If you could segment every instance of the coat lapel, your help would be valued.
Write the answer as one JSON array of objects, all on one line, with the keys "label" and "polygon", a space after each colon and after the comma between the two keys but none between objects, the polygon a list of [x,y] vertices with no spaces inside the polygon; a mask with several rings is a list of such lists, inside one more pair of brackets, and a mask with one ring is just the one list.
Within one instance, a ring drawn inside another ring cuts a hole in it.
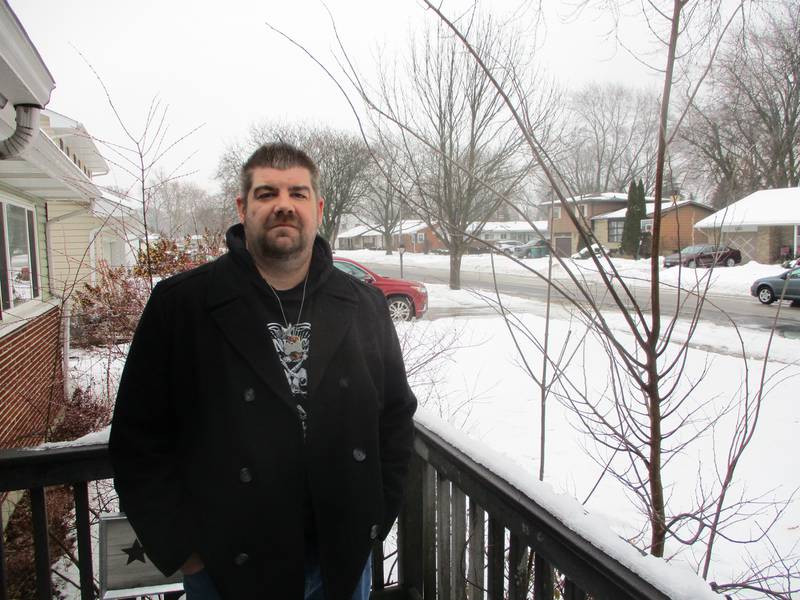
[{"label": "coat lapel", "polygon": [[217,261],[212,285],[208,295],[207,304],[211,315],[230,344],[242,357],[278,398],[294,410],[286,377],[274,348],[272,340],[266,327],[268,319],[263,313],[263,308],[253,301],[253,292],[247,288],[252,285],[243,275],[228,254]]},{"label": "coat lapel", "polygon": [[[348,294],[347,284],[342,279],[338,272],[333,272],[323,287],[318,292],[312,306],[312,329],[309,362],[309,392],[314,398],[325,371],[357,315],[358,304],[352,291]],[[320,397],[316,401],[323,401]]]}]

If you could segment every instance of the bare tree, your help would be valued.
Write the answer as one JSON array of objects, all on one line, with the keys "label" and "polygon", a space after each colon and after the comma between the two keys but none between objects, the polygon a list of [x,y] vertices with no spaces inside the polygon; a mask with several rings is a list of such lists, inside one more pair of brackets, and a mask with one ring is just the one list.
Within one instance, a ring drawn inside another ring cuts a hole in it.
[{"label": "bare tree", "polygon": [[712,88],[693,105],[688,124],[679,134],[685,144],[688,162],[696,166],[695,177],[709,179],[714,186],[713,202],[717,206],[724,206],[757,189],[800,186],[800,52],[800,14],[796,2],[784,0],[773,4],[756,26],[730,42],[711,71]]},{"label": "bare tree", "polygon": [[388,256],[394,250],[394,233],[400,222],[403,212],[403,206],[408,215],[407,198],[411,195],[412,184],[404,175],[407,171],[402,165],[405,155],[397,145],[378,131],[376,146],[372,156],[375,163],[371,167],[371,175],[367,176],[368,193],[359,205],[355,212],[356,217],[363,223],[372,227],[383,237],[385,251]]},{"label": "bare tree", "polygon": [[[407,78],[389,77],[385,68],[379,84],[382,119],[390,124],[405,123],[398,133],[402,142],[393,147],[404,155],[405,178],[412,183],[411,202],[419,215],[435,232],[449,250],[450,258],[449,284],[452,289],[460,289],[460,265],[471,239],[466,232],[476,236],[503,201],[489,193],[482,181],[501,191],[503,197],[514,196],[529,171],[529,162],[520,155],[523,140],[503,109],[503,100],[486,75],[463,51],[458,41],[440,24],[426,30],[420,39],[412,39],[410,55],[403,69],[407,74]],[[524,64],[521,47],[490,19],[476,18],[468,26],[482,52],[495,53],[513,64]],[[512,77],[509,72],[503,80],[510,85]],[[524,93],[528,97],[531,88],[527,86]]]},{"label": "bare tree", "polygon": [[642,90],[638,91],[620,84],[604,83],[590,83],[571,95],[567,131],[563,138],[568,144],[558,155],[565,186],[573,195],[611,191],[624,191],[629,182],[641,178],[648,193],[654,189],[655,178],[654,161],[657,138],[651,134],[657,128],[659,103],[655,94]]}]

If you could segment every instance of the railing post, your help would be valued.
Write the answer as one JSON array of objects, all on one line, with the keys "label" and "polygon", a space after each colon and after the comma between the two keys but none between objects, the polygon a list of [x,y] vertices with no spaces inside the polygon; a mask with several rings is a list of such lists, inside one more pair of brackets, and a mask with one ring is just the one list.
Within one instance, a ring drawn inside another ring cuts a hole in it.
[{"label": "railing post", "polygon": [[485,581],[485,576],[484,572],[485,562],[484,556],[485,548],[484,538],[485,528],[484,524],[485,514],[482,508],[470,496],[469,503],[469,580],[470,585],[469,594],[469,600],[483,600]]},{"label": "railing post", "polygon": [[450,489],[450,482],[441,473],[437,473],[438,477],[437,494],[437,570],[438,578],[437,599],[442,600],[451,600],[451,579],[453,575],[451,549],[451,531],[450,510],[451,506]]},{"label": "railing post", "polygon": [[537,552],[534,559],[534,600],[554,600],[553,570],[549,563],[543,558]]},{"label": "railing post", "polygon": [[423,566],[423,597],[427,600],[434,600],[436,596],[436,573],[436,537],[437,523],[436,500],[436,473],[434,468],[426,462],[423,467],[423,553],[424,557]]},{"label": "railing post", "polygon": [[509,600],[525,600],[527,596],[528,586],[528,549],[523,543],[520,537],[513,533],[510,537],[509,562]]},{"label": "railing post", "polygon": [[6,571],[5,551],[4,546],[4,533],[2,528],[3,522],[3,514],[2,507],[4,495],[0,493],[0,600],[7,600],[8,594],[7,590]]},{"label": "railing post", "polygon": [[404,505],[399,517],[398,534],[398,575],[400,583],[407,589],[414,589],[421,594],[423,590],[424,557],[423,550],[423,513],[424,509],[423,476],[425,464],[419,456],[413,455],[410,464]]},{"label": "railing post", "polygon": [[44,488],[39,487],[30,489],[30,495],[33,525],[36,581],[37,595],[38,600],[51,600],[52,595],[51,586],[48,522]]},{"label": "railing post", "polygon": [[79,563],[79,571],[81,591],[81,600],[91,600],[95,597],[94,592],[93,564],[92,555],[89,510],[88,487],[87,482],[76,482],[72,484],[74,497]]},{"label": "railing post", "polygon": [[467,576],[466,561],[466,498],[463,491],[458,488],[454,483],[452,487],[452,542],[451,546],[453,555],[451,571],[454,575],[452,580],[454,598],[458,600],[466,600],[466,580]]},{"label": "railing post", "polygon": [[504,527],[497,517],[491,515],[490,512],[488,534],[488,581],[487,583],[489,600],[504,600],[504,572],[505,550],[505,532]]}]

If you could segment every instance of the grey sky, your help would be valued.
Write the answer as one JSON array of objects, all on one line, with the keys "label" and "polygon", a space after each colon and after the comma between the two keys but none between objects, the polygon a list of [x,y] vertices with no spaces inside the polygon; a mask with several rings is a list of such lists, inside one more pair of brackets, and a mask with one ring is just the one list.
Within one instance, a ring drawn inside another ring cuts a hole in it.
[{"label": "grey sky", "polygon": [[[148,104],[155,94],[169,107],[170,137],[174,138],[204,122],[204,128],[170,154],[168,167],[196,150],[186,168],[198,172],[190,178],[213,190],[215,165],[225,145],[243,135],[252,122],[267,119],[300,120],[355,130],[353,115],[337,89],[305,55],[264,26],[266,20],[304,43],[327,63],[332,64],[330,51],[335,42],[327,14],[319,0],[294,0],[287,2],[228,0],[217,2],[80,0],[76,3],[59,0],[9,0],[57,82],[49,108],[82,122],[95,137],[123,143],[124,139],[99,83],[79,54],[79,50],[103,78],[123,118],[133,131],[141,131]],[[568,5],[549,4],[545,33],[539,37],[541,64],[571,88],[585,81],[613,79],[636,85],[655,84],[655,80],[623,50],[606,38],[612,24],[607,14],[589,13],[564,24],[552,7],[566,14]],[[378,48],[390,53],[400,52],[410,33],[436,18],[415,1],[333,0],[329,3],[344,41],[364,73],[372,75]],[[491,11],[500,18],[530,16],[512,12],[520,3],[494,3]],[[127,179],[119,174],[101,181],[123,184]]]}]

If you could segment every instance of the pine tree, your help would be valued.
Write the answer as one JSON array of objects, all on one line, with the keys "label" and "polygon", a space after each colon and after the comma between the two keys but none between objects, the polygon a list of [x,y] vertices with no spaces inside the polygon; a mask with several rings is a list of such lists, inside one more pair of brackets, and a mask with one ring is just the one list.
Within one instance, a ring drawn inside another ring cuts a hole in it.
[{"label": "pine tree", "polygon": [[639,201],[639,188],[633,180],[629,187],[627,201],[627,207],[621,243],[621,250],[624,255],[632,255],[637,252],[640,238],[640,219],[638,207]]}]

